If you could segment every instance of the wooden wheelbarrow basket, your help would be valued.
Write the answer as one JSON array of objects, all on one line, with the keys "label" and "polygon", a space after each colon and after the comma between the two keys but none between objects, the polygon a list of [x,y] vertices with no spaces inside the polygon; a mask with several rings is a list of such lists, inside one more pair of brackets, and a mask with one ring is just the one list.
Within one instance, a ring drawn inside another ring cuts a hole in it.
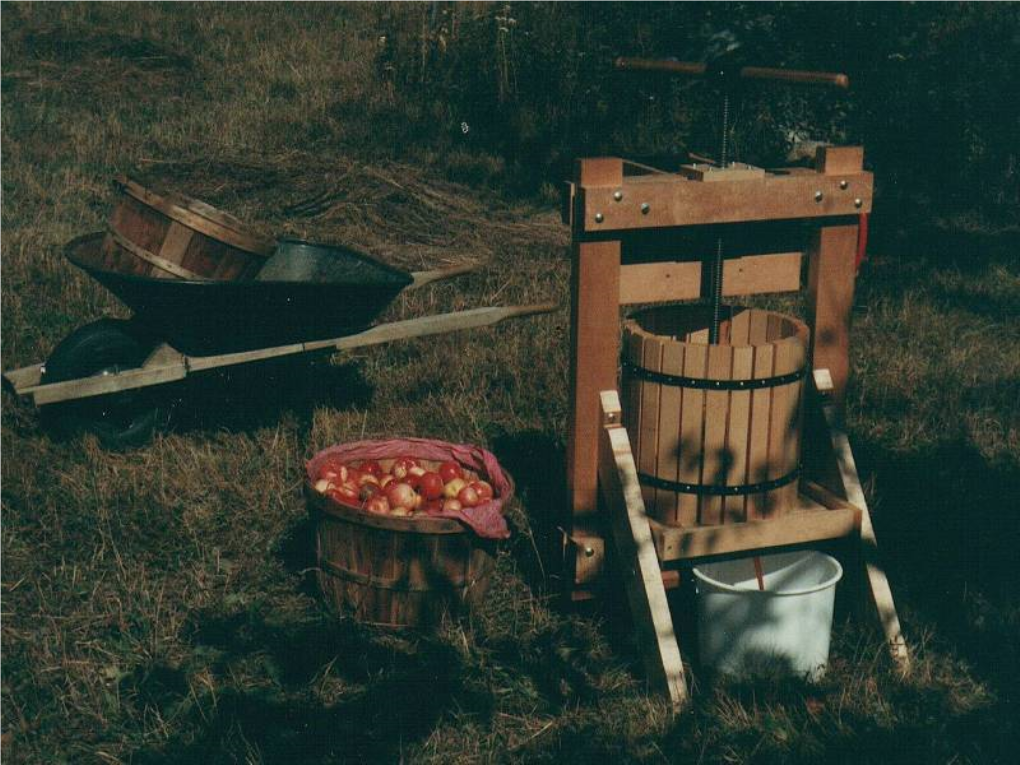
[{"label": "wooden wheelbarrow basket", "polygon": [[[230,281],[163,279],[120,273],[104,265],[101,250],[102,234],[93,234],[70,241],[64,252],[70,261],[115,293],[135,314],[128,323],[105,319],[81,328],[63,341],[46,362],[3,372],[3,386],[19,396],[31,397],[36,406],[58,410],[78,402],[89,405],[97,432],[108,445],[120,445],[117,434],[138,431],[138,417],[152,414],[147,405],[117,421],[118,397],[130,392],[180,381],[195,373],[318,351],[342,351],[399,340],[489,326],[509,319],[555,311],[556,303],[500,307],[484,307],[371,326],[374,319],[402,291],[471,272],[473,265],[407,274],[356,254],[358,278],[350,283],[319,281]],[[70,353],[61,353],[61,346],[71,343]]]}]

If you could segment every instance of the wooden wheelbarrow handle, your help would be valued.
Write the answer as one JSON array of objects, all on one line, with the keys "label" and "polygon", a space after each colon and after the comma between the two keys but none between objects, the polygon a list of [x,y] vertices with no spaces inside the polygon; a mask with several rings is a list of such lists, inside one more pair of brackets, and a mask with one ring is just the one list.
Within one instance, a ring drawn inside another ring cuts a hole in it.
[{"label": "wooden wheelbarrow handle", "polygon": [[[742,67],[738,73],[740,78],[778,81],[798,84],[823,85],[845,89],[849,89],[849,79],[846,74],[838,73],[759,67]],[[614,61],[614,67],[619,70],[655,72],[679,75],[698,76],[706,75],[710,67],[704,63],[655,59],[620,57]]]},{"label": "wooden wheelbarrow handle", "polygon": [[406,289],[415,289],[436,281],[452,278],[461,275],[475,272],[480,270],[480,266],[476,264],[467,264],[432,270],[415,272],[411,273],[413,280],[412,284]]}]

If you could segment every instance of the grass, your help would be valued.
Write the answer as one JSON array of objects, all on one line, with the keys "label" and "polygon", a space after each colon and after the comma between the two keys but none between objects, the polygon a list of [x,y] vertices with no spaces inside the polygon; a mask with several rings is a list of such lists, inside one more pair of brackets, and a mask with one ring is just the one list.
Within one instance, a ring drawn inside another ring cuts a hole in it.
[{"label": "grass", "polygon": [[[245,370],[179,391],[176,429],[127,454],[102,451],[91,436],[58,443],[42,432],[32,407],[2,394],[3,756],[13,762],[471,762],[1007,762],[1015,750],[1017,685],[1016,505],[1020,490],[1020,273],[1015,232],[931,225],[904,230],[879,216],[855,306],[849,424],[917,667],[905,680],[890,667],[873,624],[841,620],[835,631],[831,670],[817,685],[788,680],[750,685],[715,683],[697,674],[693,709],[678,718],[645,694],[625,617],[596,609],[566,612],[551,598],[557,584],[551,557],[566,424],[568,311],[484,330],[383,346],[331,359]],[[72,328],[124,307],[61,259],[61,243],[104,225],[113,174],[134,170],[217,204],[272,232],[351,243],[401,267],[483,261],[484,272],[398,298],[384,320],[492,304],[568,300],[567,234],[551,206],[449,181],[487,183],[489,159],[459,153],[449,165],[423,147],[418,163],[386,159],[370,141],[372,120],[400,109],[373,69],[374,15],[368,7],[205,5],[5,4],[2,59],[2,328],[4,369],[42,359]],[[502,551],[491,596],[479,613],[424,637],[378,633],[326,612],[309,581],[309,530],[300,490],[302,461],[327,444],[398,432],[488,445],[507,463],[522,492],[510,513],[515,535]]]}]

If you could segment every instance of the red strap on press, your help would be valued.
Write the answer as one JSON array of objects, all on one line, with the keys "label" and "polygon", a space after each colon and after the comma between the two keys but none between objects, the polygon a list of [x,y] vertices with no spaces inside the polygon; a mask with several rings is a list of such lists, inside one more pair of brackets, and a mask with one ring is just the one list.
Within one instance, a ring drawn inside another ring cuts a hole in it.
[{"label": "red strap on press", "polygon": [[855,272],[859,272],[861,265],[866,259],[866,253],[868,234],[868,213],[863,212],[859,214],[859,226],[857,248],[855,260]]}]

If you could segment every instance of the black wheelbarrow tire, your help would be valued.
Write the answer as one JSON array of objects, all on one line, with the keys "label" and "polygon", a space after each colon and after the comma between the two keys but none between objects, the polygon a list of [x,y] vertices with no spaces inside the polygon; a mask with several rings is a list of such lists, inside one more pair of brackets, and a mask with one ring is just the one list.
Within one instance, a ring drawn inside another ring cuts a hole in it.
[{"label": "black wheelbarrow tire", "polygon": [[[76,399],[43,406],[42,413],[44,425],[58,436],[69,437],[84,431],[93,432],[106,449],[122,450],[142,445],[149,441],[156,429],[166,424],[167,415],[158,395],[148,389],[134,389],[106,395]],[[42,379],[44,384],[78,379],[136,368],[142,365],[157,343],[130,321],[105,318],[79,328],[59,343],[46,361]]]}]

